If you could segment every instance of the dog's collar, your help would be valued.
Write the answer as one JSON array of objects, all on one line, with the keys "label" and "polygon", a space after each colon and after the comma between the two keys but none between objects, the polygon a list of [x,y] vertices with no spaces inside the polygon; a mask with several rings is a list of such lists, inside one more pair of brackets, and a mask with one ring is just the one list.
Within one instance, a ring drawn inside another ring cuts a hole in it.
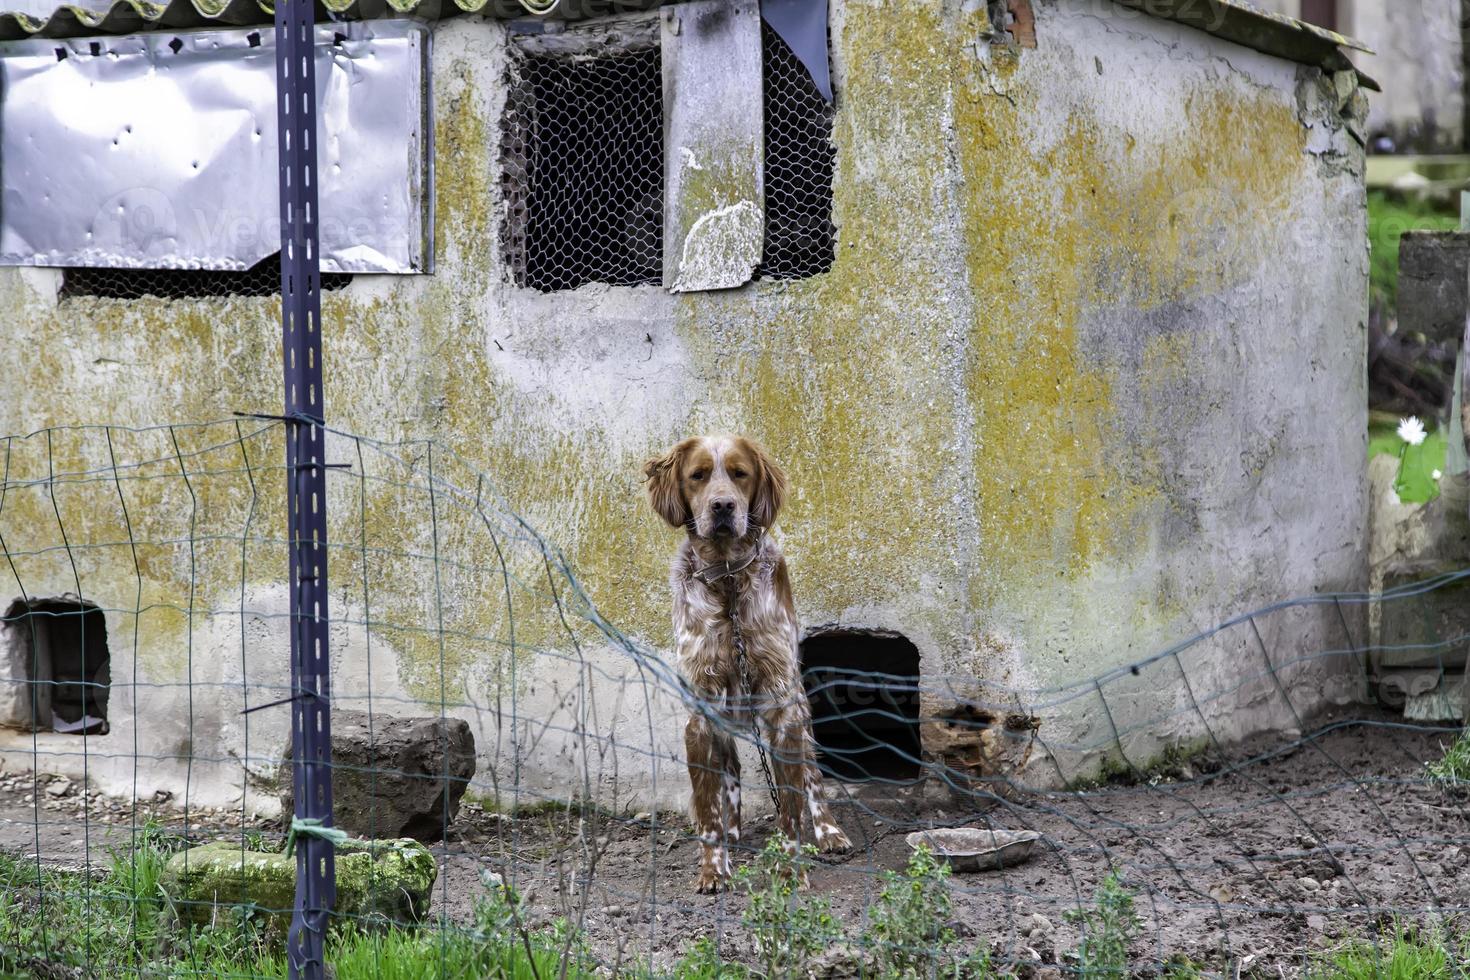
[{"label": "dog's collar", "polygon": [[691,575],[707,586],[742,572],[754,562],[760,551],[760,539],[743,559],[733,562],[729,560],[714,562],[695,570]]}]

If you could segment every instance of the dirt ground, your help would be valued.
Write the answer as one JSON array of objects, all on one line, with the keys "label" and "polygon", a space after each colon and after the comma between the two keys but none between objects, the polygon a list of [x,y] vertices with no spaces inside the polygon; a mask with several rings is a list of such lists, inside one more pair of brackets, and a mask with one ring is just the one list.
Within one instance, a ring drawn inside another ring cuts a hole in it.
[{"label": "dirt ground", "polygon": [[[851,937],[863,932],[863,910],[881,888],[878,872],[903,866],[909,852],[903,834],[919,827],[963,825],[1039,831],[1043,835],[1030,862],[1007,870],[953,876],[957,930],[968,948],[982,944],[1024,974],[1052,975],[1081,936],[1065,912],[1086,905],[1111,866],[1136,893],[1143,926],[1130,952],[1145,976],[1178,955],[1225,975],[1291,976],[1300,972],[1309,953],[1339,945],[1345,936],[1371,936],[1396,922],[1440,922],[1456,929],[1470,919],[1470,799],[1426,783],[1423,765],[1440,756],[1453,735],[1386,717],[1331,724],[1307,741],[1260,742],[1232,750],[1230,759],[1195,759],[1163,777],[1076,793],[1033,794],[977,812],[965,812],[934,790],[850,786],[833,805],[856,848],[848,857],[821,860],[811,871],[811,893],[826,897]],[[456,919],[467,918],[489,871],[511,880],[528,901],[528,921],[541,928],[560,915],[580,921],[598,958],[609,964],[637,957],[667,965],[697,936],[715,936],[724,956],[747,958],[751,945],[739,921],[746,900],[738,895],[699,896],[692,891],[698,848],[681,814],[617,818],[548,810],[507,818],[467,803],[438,851],[442,870],[434,901]],[[74,784],[53,791],[50,777],[0,773],[0,849],[35,854],[38,838],[43,859],[73,866],[104,860],[107,846],[127,840],[131,803],[83,796]],[[240,814],[192,810],[188,837],[202,840],[240,835]],[[183,833],[183,813],[170,799],[144,801],[144,813]],[[772,827],[768,819],[747,827],[748,846],[760,847]],[[840,976],[846,957],[836,949],[826,959]],[[280,827],[262,820],[255,830],[278,833]]]}]

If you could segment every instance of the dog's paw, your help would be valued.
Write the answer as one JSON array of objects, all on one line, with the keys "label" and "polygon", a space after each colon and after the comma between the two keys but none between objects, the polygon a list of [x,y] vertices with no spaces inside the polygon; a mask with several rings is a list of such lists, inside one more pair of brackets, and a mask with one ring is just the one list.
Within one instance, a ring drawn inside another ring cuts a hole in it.
[{"label": "dog's paw", "polygon": [[696,887],[696,893],[701,894],[715,894],[729,889],[731,879],[729,875],[723,875],[711,868],[706,868],[701,870]]},{"label": "dog's paw", "polygon": [[818,823],[815,827],[815,833],[818,850],[824,853],[845,853],[851,849],[851,842],[844,832],[834,824],[828,823]]}]

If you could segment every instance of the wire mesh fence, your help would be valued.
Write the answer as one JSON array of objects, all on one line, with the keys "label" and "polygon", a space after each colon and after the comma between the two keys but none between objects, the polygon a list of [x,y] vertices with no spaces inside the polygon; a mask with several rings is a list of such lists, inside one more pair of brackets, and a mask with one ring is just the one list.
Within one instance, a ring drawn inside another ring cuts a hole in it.
[{"label": "wire mesh fence", "polygon": [[[1245,614],[1140,661],[1064,686],[1020,689],[987,677],[945,674],[898,655],[845,670],[840,651],[809,644],[807,683],[832,813],[854,845],[848,854],[791,853],[776,830],[753,757],[758,735],[692,695],[667,655],[606,622],[564,555],[473,465],[431,442],[388,443],[328,430],[334,776],[338,896],[326,949],[337,976],[877,976],[1301,974],[1393,940],[1449,953],[1441,975],[1457,975],[1470,899],[1470,838],[1464,788],[1470,761],[1450,722],[1406,720],[1402,699],[1462,698],[1465,636],[1445,632],[1437,613],[1393,652],[1417,665],[1397,686],[1373,666],[1375,621],[1418,616],[1466,586],[1463,572],[1372,595],[1308,596]],[[244,419],[147,429],[61,427],[3,440],[0,545],[11,590],[0,638],[0,888],[0,970],[35,976],[283,976],[294,863],[283,854],[306,832],[291,821],[283,423]],[[732,890],[695,895],[701,841],[679,808],[690,786],[681,731],[690,712],[726,727],[745,759],[745,834],[727,841],[737,868]]]}]

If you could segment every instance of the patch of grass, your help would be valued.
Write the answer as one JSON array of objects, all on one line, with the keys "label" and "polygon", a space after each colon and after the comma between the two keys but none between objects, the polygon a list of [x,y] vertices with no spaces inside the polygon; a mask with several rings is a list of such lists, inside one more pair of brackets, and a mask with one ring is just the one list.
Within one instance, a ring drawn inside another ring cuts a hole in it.
[{"label": "patch of grass", "polygon": [[[108,869],[99,881],[79,874],[39,868],[35,862],[0,854],[0,970],[24,974],[39,964],[96,975],[108,975],[127,970],[138,976],[155,956],[169,908],[159,884],[168,855],[168,842],[154,827],[143,828],[135,847],[111,849]],[[183,943],[192,954],[192,936]]]},{"label": "patch of grass", "polygon": [[1127,978],[1129,959],[1128,948],[1139,927],[1139,920],[1134,908],[1134,893],[1124,885],[1115,870],[1107,876],[1097,890],[1091,908],[1069,911],[1066,918],[1083,926],[1084,936],[1076,954],[1078,976]]},{"label": "patch of grass", "polygon": [[1368,208],[1370,251],[1370,302],[1391,315],[1396,311],[1398,266],[1400,238],[1406,230],[1455,230],[1459,223],[1456,216],[1444,213],[1423,202],[1399,200],[1381,190],[1368,193]]},{"label": "patch of grass", "polygon": [[1440,759],[1428,764],[1427,769],[1430,779],[1440,785],[1450,787],[1461,787],[1470,786],[1470,727],[1467,727],[1446,750],[1444,756]]},{"label": "patch of grass", "polygon": [[1439,934],[1433,931],[1400,930],[1383,937],[1376,943],[1356,939],[1342,948],[1321,957],[1306,973],[1307,980],[1466,980],[1470,953],[1470,938],[1463,939],[1456,950]]},{"label": "patch of grass", "polygon": [[[251,908],[222,908],[211,925],[171,932],[168,901],[159,884],[168,855],[167,842],[145,831],[137,847],[114,852],[108,872],[98,881],[76,873],[37,868],[36,863],[0,854],[0,977],[130,977],[184,980],[199,978],[284,978],[288,974],[281,941]],[[437,980],[445,976],[590,980],[596,973],[583,943],[564,922],[532,934],[519,928],[518,897],[499,887],[486,892],[477,905],[473,924],[462,928],[446,922],[419,928],[365,928],[358,924],[339,924],[328,936],[327,957],[339,980]]]}]

